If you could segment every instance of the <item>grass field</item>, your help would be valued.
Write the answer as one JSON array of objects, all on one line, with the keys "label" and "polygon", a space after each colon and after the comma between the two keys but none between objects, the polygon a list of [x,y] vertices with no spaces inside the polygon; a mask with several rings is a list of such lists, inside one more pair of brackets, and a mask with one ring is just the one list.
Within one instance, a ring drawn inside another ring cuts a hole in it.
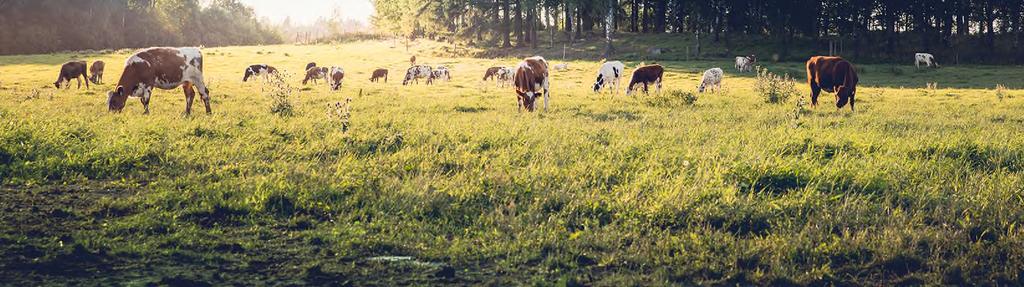
[{"label": "grass field", "polygon": [[[149,116],[133,98],[122,114],[107,113],[106,93],[117,80],[127,53],[0,56],[0,285],[125,285],[285,284],[389,285],[400,284],[581,285],[761,284],[765,285],[1024,284],[1024,125],[1024,67],[956,66],[918,72],[911,66],[864,65],[856,112],[835,109],[829,94],[818,108],[797,107],[798,98],[769,105],[755,92],[753,74],[737,75],[727,60],[659,61],[669,69],[663,95],[615,96],[590,92],[598,61],[572,60],[569,71],[553,73],[550,111],[517,114],[514,92],[479,82],[486,66],[516,64],[516,59],[442,58],[431,53],[439,46],[424,42],[415,47],[420,63],[449,66],[455,80],[430,86],[400,84],[410,53],[382,41],[338,45],[205,48],[206,78],[212,93],[213,114],[185,117],[181,90],[155,92]],[[294,115],[271,114],[271,101],[260,82],[241,83],[244,67],[263,62],[288,71]],[[87,90],[53,90],[59,64],[73,58],[107,61],[106,83]],[[332,93],[325,85],[301,87],[299,71],[309,62],[343,66],[348,73],[343,90]],[[692,105],[678,96],[694,92],[701,70],[717,66],[727,71],[722,94],[699,94]],[[327,104],[351,98],[351,128],[343,133],[340,122],[327,116]],[[769,70],[803,77],[802,63],[764,63]],[[380,66],[392,70],[388,84],[369,83],[369,73]],[[805,99],[808,88],[796,85]],[[558,55],[543,54],[556,64]]]}]

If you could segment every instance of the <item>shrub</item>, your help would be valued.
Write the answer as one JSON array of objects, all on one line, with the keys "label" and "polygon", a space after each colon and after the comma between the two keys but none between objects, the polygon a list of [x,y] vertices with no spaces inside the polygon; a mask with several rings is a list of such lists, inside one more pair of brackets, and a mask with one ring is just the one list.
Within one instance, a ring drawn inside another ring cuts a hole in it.
[{"label": "shrub", "polygon": [[791,96],[795,96],[797,93],[794,80],[787,74],[780,76],[770,72],[766,69],[759,67],[755,84],[755,90],[764,100],[767,103],[775,104],[787,101]]},{"label": "shrub", "polygon": [[267,82],[263,82],[263,86],[262,90],[263,94],[270,98],[272,102],[270,112],[283,116],[291,116],[294,112],[294,107],[290,99],[294,90],[286,80],[287,77],[281,72],[269,75]]},{"label": "shrub", "polygon": [[1007,90],[1005,86],[1001,84],[997,84],[995,89],[995,93],[998,100],[1001,101],[1005,98],[1006,98],[1006,90]]},{"label": "shrub", "polygon": [[646,103],[651,106],[658,107],[692,106],[697,102],[698,98],[694,93],[680,90],[671,90],[666,93],[653,96],[653,97],[646,98]]},{"label": "shrub", "polygon": [[329,119],[333,121],[338,121],[341,126],[342,132],[347,132],[350,126],[350,119],[351,115],[350,110],[350,106],[351,98],[347,98],[344,102],[337,102],[332,104],[328,103],[328,109],[327,114]]}]

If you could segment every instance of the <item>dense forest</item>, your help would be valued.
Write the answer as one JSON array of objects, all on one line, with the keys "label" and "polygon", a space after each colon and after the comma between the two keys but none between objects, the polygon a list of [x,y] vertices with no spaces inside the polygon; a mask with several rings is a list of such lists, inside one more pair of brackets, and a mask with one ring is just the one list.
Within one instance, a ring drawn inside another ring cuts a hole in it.
[{"label": "dense forest", "polygon": [[570,42],[583,38],[592,39],[624,33],[647,34],[666,34],[731,47],[745,44],[756,46],[764,53],[779,53],[785,57],[793,47],[810,47],[821,51],[840,50],[850,56],[877,61],[906,58],[907,53],[927,51],[955,62],[1024,63],[1024,54],[1020,50],[1024,36],[1024,0],[772,0],[667,0],[663,1],[641,0],[376,0],[374,24],[383,32],[409,37],[439,38],[487,47],[534,46],[556,40]]},{"label": "dense forest", "polygon": [[282,39],[277,33],[258,22],[252,9],[236,0],[0,0],[0,54],[20,54],[70,50],[134,48],[154,46],[213,46],[278,43]]}]

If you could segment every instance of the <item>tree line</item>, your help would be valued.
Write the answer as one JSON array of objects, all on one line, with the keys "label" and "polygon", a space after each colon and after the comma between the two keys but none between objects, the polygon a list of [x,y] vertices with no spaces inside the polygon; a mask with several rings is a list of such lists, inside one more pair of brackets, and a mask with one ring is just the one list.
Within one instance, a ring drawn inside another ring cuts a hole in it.
[{"label": "tree line", "polygon": [[70,50],[136,48],[155,46],[213,46],[280,43],[282,39],[275,31],[266,27],[258,21],[252,9],[236,0],[0,0],[0,54],[17,54],[40,53]]},{"label": "tree line", "polygon": [[795,45],[810,45],[819,50],[840,49],[851,56],[871,60],[904,59],[907,53],[930,52],[950,61],[975,62],[1024,62],[1024,53],[1019,52],[1024,40],[1024,0],[837,0],[823,1],[801,0],[554,0],[373,0],[378,12],[373,22],[380,31],[412,38],[419,37],[439,38],[487,47],[533,47],[555,40],[569,42],[582,38],[606,37],[619,33],[644,34],[668,34],[721,45],[730,48],[746,41],[756,41],[768,53],[778,53],[785,57]]}]

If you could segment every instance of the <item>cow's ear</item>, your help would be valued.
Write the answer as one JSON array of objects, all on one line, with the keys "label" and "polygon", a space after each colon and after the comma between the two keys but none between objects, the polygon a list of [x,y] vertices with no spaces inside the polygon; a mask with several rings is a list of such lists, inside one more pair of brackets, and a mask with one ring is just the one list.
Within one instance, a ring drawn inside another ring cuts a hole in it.
[{"label": "cow's ear", "polygon": [[118,86],[115,91],[115,94],[121,96],[119,95],[124,95],[124,87],[122,86]]}]

